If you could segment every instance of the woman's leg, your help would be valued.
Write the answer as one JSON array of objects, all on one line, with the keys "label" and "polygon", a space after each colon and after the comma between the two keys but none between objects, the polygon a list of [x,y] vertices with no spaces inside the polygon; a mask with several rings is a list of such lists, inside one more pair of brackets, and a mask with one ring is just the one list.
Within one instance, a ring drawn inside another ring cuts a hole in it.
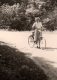
[{"label": "woman's leg", "polygon": [[34,36],[34,42],[37,42],[37,32],[38,34],[37,29],[35,29]]},{"label": "woman's leg", "polygon": [[38,47],[39,49],[40,47],[40,31],[38,31],[37,39]]},{"label": "woman's leg", "polygon": [[39,49],[40,47],[40,39],[39,41]]}]

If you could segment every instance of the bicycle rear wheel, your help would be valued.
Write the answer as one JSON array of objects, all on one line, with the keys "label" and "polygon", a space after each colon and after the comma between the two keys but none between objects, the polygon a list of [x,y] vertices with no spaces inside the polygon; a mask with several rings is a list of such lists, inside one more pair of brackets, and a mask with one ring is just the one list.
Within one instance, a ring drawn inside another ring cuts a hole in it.
[{"label": "bicycle rear wheel", "polygon": [[40,48],[45,49],[46,47],[46,39],[43,38],[40,42]]},{"label": "bicycle rear wheel", "polygon": [[34,40],[32,35],[28,37],[28,43],[30,47],[34,47]]}]

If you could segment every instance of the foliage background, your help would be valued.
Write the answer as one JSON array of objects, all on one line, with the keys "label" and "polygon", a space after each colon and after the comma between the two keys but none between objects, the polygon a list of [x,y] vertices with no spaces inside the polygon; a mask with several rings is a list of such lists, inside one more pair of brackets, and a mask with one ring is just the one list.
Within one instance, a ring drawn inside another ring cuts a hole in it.
[{"label": "foliage background", "polygon": [[4,29],[4,28],[9,30],[13,29],[20,30],[31,30],[32,25],[34,21],[35,16],[36,17],[40,17],[41,21],[42,22],[44,27],[46,27],[47,30],[53,30],[57,29],[57,1],[55,0],[0,0],[0,28]]}]

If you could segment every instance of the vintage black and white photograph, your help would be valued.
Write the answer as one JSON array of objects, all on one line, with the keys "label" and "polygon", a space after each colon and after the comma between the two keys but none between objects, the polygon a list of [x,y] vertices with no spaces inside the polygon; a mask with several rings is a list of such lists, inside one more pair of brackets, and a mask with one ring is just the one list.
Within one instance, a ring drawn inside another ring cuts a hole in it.
[{"label": "vintage black and white photograph", "polygon": [[57,0],[0,0],[0,80],[57,80]]}]

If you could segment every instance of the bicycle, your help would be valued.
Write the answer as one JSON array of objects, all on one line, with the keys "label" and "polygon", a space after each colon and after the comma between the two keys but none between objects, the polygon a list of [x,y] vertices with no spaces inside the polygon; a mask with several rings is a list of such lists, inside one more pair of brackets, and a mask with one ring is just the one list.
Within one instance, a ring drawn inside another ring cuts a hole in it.
[{"label": "bicycle", "polygon": [[42,36],[40,37],[38,41],[37,40],[35,44],[34,39],[34,32],[32,32],[32,33],[28,38],[28,43],[31,48],[33,48],[35,45],[36,44],[38,48],[38,44],[39,46],[39,48],[45,49],[46,47],[46,39]]}]

